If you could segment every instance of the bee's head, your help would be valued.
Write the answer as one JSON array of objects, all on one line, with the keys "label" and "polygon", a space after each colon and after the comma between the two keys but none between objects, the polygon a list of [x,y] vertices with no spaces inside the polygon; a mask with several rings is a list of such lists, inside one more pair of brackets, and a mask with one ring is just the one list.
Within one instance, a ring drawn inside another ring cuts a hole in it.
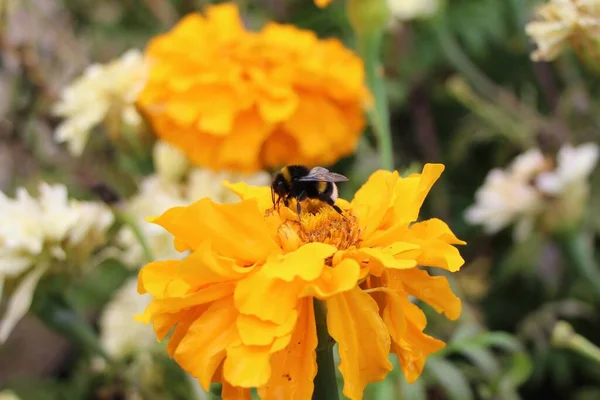
[{"label": "bee's head", "polygon": [[283,173],[279,172],[274,176],[271,187],[273,192],[279,196],[283,196],[289,193],[290,188],[290,184]]}]

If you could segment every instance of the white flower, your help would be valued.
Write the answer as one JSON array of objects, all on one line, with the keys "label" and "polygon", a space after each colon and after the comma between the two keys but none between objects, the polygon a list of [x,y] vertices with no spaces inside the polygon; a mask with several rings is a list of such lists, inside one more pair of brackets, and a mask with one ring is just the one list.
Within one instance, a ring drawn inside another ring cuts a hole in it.
[{"label": "white flower", "polygon": [[153,158],[157,174],[163,179],[168,182],[177,182],[185,175],[189,168],[190,164],[184,153],[178,148],[164,141],[158,140],[155,144],[153,150]]},{"label": "white flower", "polygon": [[537,9],[538,20],[527,23],[526,30],[527,34],[531,36],[537,45],[537,49],[532,55],[532,59],[537,61],[542,60],[550,61],[556,58],[564,49],[569,41],[576,36],[585,41],[596,41],[600,35],[600,2],[596,0],[553,0]]},{"label": "white flower", "polygon": [[186,195],[190,202],[196,201],[202,198],[207,197],[211,198],[213,201],[223,203],[231,203],[240,200],[234,193],[223,185],[224,180],[232,183],[245,182],[250,185],[257,186],[261,186],[270,185],[272,177],[266,172],[260,172],[253,174],[234,173],[222,171],[217,172],[204,168],[195,168],[189,172]]},{"label": "white flower", "polygon": [[523,239],[533,227],[534,218],[539,212],[543,203],[540,195],[532,184],[532,179],[546,166],[546,161],[539,150],[530,150],[516,158],[507,170],[493,169],[488,175],[483,185],[475,194],[476,203],[465,212],[465,219],[472,224],[482,224],[486,233],[495,233],[512,224],[517,223],[515,233],[516,239]]},{"label": "white flower", "polygon": [[436,14],[440,7],[440,0],[387,0],[388,6],[392,15],[397,19],[403,21],[431,17]]},{"label": "white flower", "polygon": [[33,198],[23,187],[17,190],[16,198],[12,199],[0,192],[0,259],[0,299],[5,280],[19,281],[8,301],[8,306],[0,324],[0,343],[5,341],[12,329],[29,309],[35,288],[39,280],[47,270],[54,269],[70,271],[84,268],[90,254],[104,243],[104,237],[114,218],[113,214],[104,204],[69,200],[66,187],[62,185],[51,186],[44,183],[40,185],[38,198]]},{"label": "white flower", "polygon": [[99,321],[101,343],[107,354],[117,360],[122,359],[137,352],[146,350],[157,343],[155,334],[151,325],[139,323],[134,320],[135,315],[143,313],[151,300],[151,296],[147,294],[141,295],[137,292],[137,278],[132,278],[119,288],[103,311]]},{"label": "white flower", "polygon": [[547,194],[556,196],[562,193],[566,195],[569,191],[574,189],[574,185],[582,186],[587,186],[587,181],[598,161],[599,153],[599,147],[594,143],[589,143],[574,147],[567,145],[562,147],[559,151],[557,158],[557,167],[554,171],[541,174],[536,181],[538,188]]},{"label": "white flower", "polygon": [[[147,222],[146,218],[160,215],[168,209],[177,206],[185,205],[188,201],[183,197],[181,185],[161,180],[156,174],[145,179],[141,184],[138,193],[125,204],[124,211],[134,217],[152,253],[154,260],[160,260],[183,257],[174,249],[172,236],[160,226]],[[117,243],[125,249],[120,258],[127,266],[138,268],[145,262],[143,249],[134,233],[130,227],[124,227],[117,235]]]},{"label": "white flower", "polygon": [[9,390],[2,390],[4,391],[0,391],[0,400],[20,400],[20,398],[13,392]]},{"label": "white flower", "polygon": [[140,124],[142,120],[135,108],[134,103],[144,84],[146,70],[142,53],[138,50],[133,49],[125,53],[119,58],[104,65],[96,64],[89,66],[83,75],[62,91],[60,100],[53,109],[55,114],[66,119],[58,127],[54,137],[60,142],[66,142],[71,153],[77,156],[83,152],[91,130],[105,120],[110,113],[116,113],[122,122],[135,127]]},{"label": "white flower", "polygon": [[[160,215],[168,209],[174,207],[188,204],[208,196],[215,202],[225,203],[238,201],[238,197],[223,185],[223,181],[234,183],[243,181],[252,185],[269,185],[272,177],[267,173],[246,174],[223,172],[215,172],[211,170],[202,168],[192,168],[183,182],[179,183],[165,180],[156,175],[147,178],[142,183],[138,193],[126,203],[124,210],[135,218],[151,251],[154,260],[160,260],[184,257],[185,253],[178,252],[174,247],[172,235],[159,226],[148,222],[146,218]],[[125,249],[121,259],[130,267],[137,268],[144,264],[145,260],[143,249],[130,227],[125,227],[118,233],[117,240],[120,246]]]}]

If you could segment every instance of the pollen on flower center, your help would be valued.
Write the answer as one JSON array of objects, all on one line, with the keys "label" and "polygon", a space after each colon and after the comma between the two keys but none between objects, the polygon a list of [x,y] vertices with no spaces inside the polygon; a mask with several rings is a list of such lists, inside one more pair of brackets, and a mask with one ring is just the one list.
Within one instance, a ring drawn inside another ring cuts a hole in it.
[{"label": "pollen on flower center", "polygon": [[[301,242],[306,243],[317,242],[329,244],[334,246],[341,250],[347,249],[355,246],[359,243],[361,230],[354,215],[347,211],[342,216],[337,211],[327,204],[317,200],[308,199],[302,202],[302,209],[299,222],[297,219],[286,218],[280,227],[280,231],[294,231]],[[293,201],[289,207],[288,211],[296,209],[296,205]],[[285,212],[285,214],[294,215]]]}]

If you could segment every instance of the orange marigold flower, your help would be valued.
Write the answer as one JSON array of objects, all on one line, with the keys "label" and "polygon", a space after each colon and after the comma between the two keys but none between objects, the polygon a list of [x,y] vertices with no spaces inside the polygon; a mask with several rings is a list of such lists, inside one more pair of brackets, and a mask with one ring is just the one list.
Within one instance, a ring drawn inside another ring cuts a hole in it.
[{"label": "orange marigold flower", "polygon": [[315,3],[318,7],[323,8],[328,6],[333,0],[314,0]]},{"label": "orange marigold flower", "polygon": [[417,297],[454,320],[461,313],[461,302],[452,292],[445,277],[431,275],[417,266],[433,266],[456,272],[464,262],[454,245],[463,244],[439,218],[416,222],[420,208],[427,194],[444,169],[443,165],[427,164],[421,173],[402,178],[395,172],[377,171],[349,202],[339,199],[336,204],[344,210],[345,218],[323,202],[309,200],[304,203],[301,218],[297,216],[294,205],[274,211],[269,187],[251,187],[243,183],[228,186],[243,200],[234,204],[216,204],[206,198],[189,206],[172,208],[153,221],[174,234],[177,249],[192,251],[186,259],[154,262],[142,268],[139,277],[139,293],[150,293],[154,299],[139,320],[152,323],[160,340],[174,327],[168,343],[168,351],[184,369],[198,378],[204,388],[217,381],[223,384],[224,398],[242,398],[251,387],[256,387],[261,398],[308,399],[313,391],[313,380],[317,372],[316,353],[317,339],[312,298],[324,301],[327,308],[327,324],[330,335],[338,342],[341,362],[339,368],[344,377],[344,395],[351,399],[361,399],[366,384],[383,379],[392,368],[387,356],[391,351],[397,354],[406,377],[411,382],[418,378],[428,355],[442,348],[444,343],[424,333],[426,318],[420,308],[409,300],[409,296]]},{"label": "orange marigold flower", "polygon": [[182,149],[193,163],[216,170],[224,169],[250,172],[287,163],[299,163],[307,165],[329,165],[354,151],[365,124],[363,105],[369,98],[365,84],[362,60],[335,39],[319,40],[313,32],[299,29],[292,26],[269,23],[259,33],[245,30],[235,4],[224,4],[207,7],[206,16],[196,13],[188,15],[169,32],[153,39],[145,51],[151,66],[148,80],[138,99],[138,105],[160,138]]}]

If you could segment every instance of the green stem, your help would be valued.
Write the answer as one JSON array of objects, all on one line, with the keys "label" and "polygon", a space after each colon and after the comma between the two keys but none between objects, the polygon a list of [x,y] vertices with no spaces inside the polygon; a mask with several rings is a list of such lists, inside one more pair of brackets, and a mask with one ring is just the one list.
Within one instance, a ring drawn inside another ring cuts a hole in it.
[{"label": "green stem", "polygon": [[357,31],[357,49],[364,62],[367,86],[368,86],[373,96],[374,104],[368,111],[368,118],[377,138],[381,167],[387,170],[394,170],[394,165],[393,152],[390,125],[390,121],[384,77],[382,73],[382,66],[380,60],[380,53],[383,36],[383,31],[379,29],[371,29],[364,31]]},{"label": "green stem", "polygon": [[584,337],[576,333],[568,323],[564,321],[558,321],[554,329],[552,340],[555,346],[568,348],[600,364],[600,349],[593,343]]},{"label": "green stem", "polygon": [[152,252],[146,240],[146,239],[137,222],[132,216],[117,209],[113,209],[116,218],[122,223],[130,228],[141,246],[145,256],[147,262],[152,262],[154,259]]},{"label": "green stem", "polygon": [[466,77],[467,81],[483,95],[489,99],[495,100],[497,96],[497,87],[470,59],[463,51],[461,46],[457,41],[452,32],[443,25],[436,29],[437,37],[443,53],[454,68]]},{"label": "green stem", "polygon": [[565,255],[578,271],[581,277],[587,281],[592,287],[595,293],[596,299],[600,299],[600,272],[594,258],[592,245],[582,230],[574,232],[567,232],[557,236]]},{"label": "green stem", "polygon": [[314,385],[313,400],[339,400],[339,398],[333,353],[333,345],[334,343],[329,334],[326,320],[327,312],[325,303],[314,298],[314,307],[318,344],[316,351],[317,361],[317,374],[314,380]]}]

